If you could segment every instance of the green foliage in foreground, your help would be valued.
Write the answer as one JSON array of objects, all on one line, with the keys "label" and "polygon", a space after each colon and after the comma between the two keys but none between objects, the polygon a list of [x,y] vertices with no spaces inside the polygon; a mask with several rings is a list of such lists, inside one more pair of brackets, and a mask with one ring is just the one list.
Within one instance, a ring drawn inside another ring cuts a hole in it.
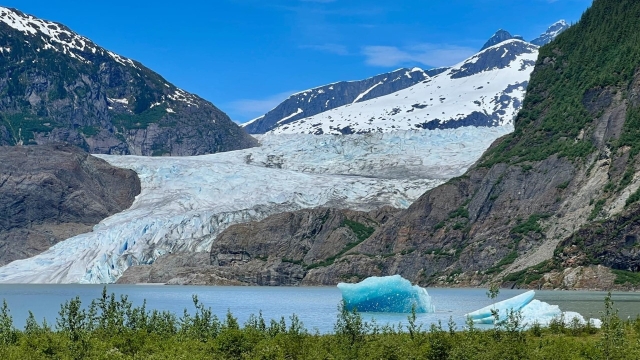
[{"label": "green foliage in foreground", "polygon": [[621,322],[609,297],[605,300],[606,310],[602,313],[603,328],[598,331],[592,327],[573,323],[566,326],[562,320],[554,321],[548,329],[536,325],[524,332],[519,314],[513,313],[506,319],[502,319],[492,330],[480,331],[470,323],[461,331],[456,331],[456,325],[451,320],[444,329],[440,323],[425,330],[416,323],[415,313],[409,316],[407,326],[383,326],[365,322],[359,314],[341,308],[332,334],[322,335],[308,331],[294,314],[287,323],[284,318],[268,322],[260,315],[251,317],[242,327],[230,312],[224,319],[219,319],[194,296],[195,314],[185,313],[180,317],[168,312],[148,311],[145,306],[135,307],[124,297],[108,296],[105,289],[102,296],[85,309],[78,297],[62,305],[56,324],[39,323],[30,315],[23,330],[15,330],[6,302],[0,312],[0,359],[349,359],[640,359],[640,320]]}]

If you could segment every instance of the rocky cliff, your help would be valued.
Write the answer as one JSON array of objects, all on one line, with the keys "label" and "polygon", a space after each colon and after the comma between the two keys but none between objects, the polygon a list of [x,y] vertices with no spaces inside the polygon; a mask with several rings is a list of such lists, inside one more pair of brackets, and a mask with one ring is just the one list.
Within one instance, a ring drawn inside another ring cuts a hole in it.
[{"label": "rocky cliff", "polygon": [[92,153],[149,155],[195,155],[247,148],[258,144],[210,102],[179,89],[140,63],[118,55],[99,46],[61,24],[39,19],[16,10],[0,7],[0,68],[4,69],[0,76],[0,145],[39,144],[67,142]]},{"label": "rocky cliff", "polygon": [[130,207],[136,197],[140,192],[140,182],[135,172],[117,168],[70,145],[44,145],[34,146],[0,147],[0,265],[4,265],[12,261],[36,255],[58,242],[81,233],[90,232],[93,226],[105,218]]},{"label": "rocky cliff", "polygon": [[[217,237],[210,254],[174,254],[163,257],[150,266],[135,266],[128,269],[117,283],[142,283],[199,284],[268,285],[275,286],[287,285],[314,284],[318,281],[313,278],[314,269],[326,266],[367,238],[378,228],[396,214],[399,210],[387,206],[379,210],[367,212],[321,208],[283,213],[271,216],[259,222],[234,225],[225,230]],[[348,274],[340,274],[344,280],[353,280]]]}]

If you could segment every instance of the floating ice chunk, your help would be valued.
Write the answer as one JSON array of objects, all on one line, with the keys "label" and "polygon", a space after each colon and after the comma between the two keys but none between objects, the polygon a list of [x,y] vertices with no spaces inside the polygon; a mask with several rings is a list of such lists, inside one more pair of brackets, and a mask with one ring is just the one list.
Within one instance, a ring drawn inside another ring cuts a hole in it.
[{"label": "floating ice chunk", "polygon": [[[535,291],[529,291],[515,297],[495,303],[479,310],[464,315],[470,318],[476,323],[483,324],[493,324],[495,320],[491,311],[498,311],[499,321],[508,320],[509,312],[514,311],[519,311],[522,319],[522,323],[526,328],[537,323],[542,326],[548,326],[553,320],[563,320],[566,325],[570,325],[573,321],[577,320],[579,324],[583,325],[588,322],[581,314],[574,312],[563,312],[557,305],[553,305],[534,299],[535,295]],[[588,319],[592,326],[597,327],[601,327],[601,321],[597,319]]]},{"label": "floating ice chunk", "polygon": [[511,309],[512,310],[516,311],[520,310],[532,301],[535,295],[535,291],[529,291],[527,292],[512,298],[492,304],[479,310],[466,314],[465,316],[470,318],[479,323],[493,323],[494,317],[493,319],[492,311],[498,311],[500,318],[505,319]]},{"label": "floating ice chunk", "polygon": [[356,309],[361,312],[380,312],[403,313],[410,313],[414,305],[416,313],[425,313],[434,312],[435,310],[430,297],[425,289],[416,285],[412,286],[410,282],[398,275],[383,277],[370,277],[357,284],[352,284],[340,283],[336,286],[341,290],[346,309],[351,310]]}]

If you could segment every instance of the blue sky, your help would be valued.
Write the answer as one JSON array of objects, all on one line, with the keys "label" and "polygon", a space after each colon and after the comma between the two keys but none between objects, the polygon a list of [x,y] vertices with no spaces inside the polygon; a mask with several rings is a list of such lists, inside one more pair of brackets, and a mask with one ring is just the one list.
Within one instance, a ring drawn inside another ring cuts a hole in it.
[{"label": "blue sky", "polygon": [[138,60],[176,85],[209,100],[239,122],[244,122],[264,113],[294,92],[337,81],[360,79],[406,66],[434,67],[452,65],[477,51],[496,30],[503,28],[528,40],[535,38],[551,24],[560,18],[575,23],[592,0],[477,0],[471,1],[449,0],[272,0],[154,1],[112,0],[106,2],[59,0],[3,0],[2,4],[45,19],[61,22],[100,45],[122,55]]}]

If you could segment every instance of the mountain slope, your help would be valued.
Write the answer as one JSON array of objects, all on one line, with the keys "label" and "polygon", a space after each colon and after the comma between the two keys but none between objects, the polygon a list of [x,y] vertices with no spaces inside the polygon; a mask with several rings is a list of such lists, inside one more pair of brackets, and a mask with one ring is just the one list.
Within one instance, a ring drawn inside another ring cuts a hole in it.
[{"label": "mountain slope", "polygon": [[417,129],[455,128],[465,126],[497,126],[509,124],[519,109],[527,87],[528,80],[537,56],[537,47],[520,40],[512,39],[486,49],[463,62],[434,77],[406,89],[384,96],[375,98],[364,102],[347,105],[306,118],[280,125],[270,132],[277,134],[290,133],[329,134],[345,134]]},{"label": "mountain slope", "polygon": [[433,69],[426,71],[419,68],[408,69],[404,68],[392,72],[379,75],[364,80],[334,83],[294,94],[266,114],[242,125],[251,134],[263,134],[279,126],[335,108],[343,105],[365,101],[377,97],[392,93],[399,90],[404,89],[445,71],[447,69]]},{"label": "mountain slope", "polygon": [[13,9],[0,7],[0,67],[5,70],[0,75],[0,145],[39,144],[64,141],[94,153],[154,155],[192,155],[239,149],[253,146],[257,143],[210,102],[177,88],[138,62],[125,58],[100,47],[90,40],[75,33],[62,24],[42,20]]}]

